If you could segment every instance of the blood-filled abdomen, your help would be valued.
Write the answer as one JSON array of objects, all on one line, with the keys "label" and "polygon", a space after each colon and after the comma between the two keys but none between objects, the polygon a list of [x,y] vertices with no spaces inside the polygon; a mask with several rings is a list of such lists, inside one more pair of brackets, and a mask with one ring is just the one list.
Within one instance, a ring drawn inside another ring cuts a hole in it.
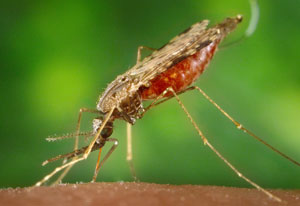
[{"label": "blood-filled abdomen", "polygon": [[[174,65],[154,78],[154,79],[150,80],[150,87],[140,89],[142,100],[154,99],[167,89],[168,87],[172,87],[176,93],[181,91],[185,89],[190,85],[201,75],[213,56],[216,50],[216,48],[220,41],[214,41],[194,54],[184,59],[178,63]],[[172,93],[168,93],[164,96],[170,96]]]}]

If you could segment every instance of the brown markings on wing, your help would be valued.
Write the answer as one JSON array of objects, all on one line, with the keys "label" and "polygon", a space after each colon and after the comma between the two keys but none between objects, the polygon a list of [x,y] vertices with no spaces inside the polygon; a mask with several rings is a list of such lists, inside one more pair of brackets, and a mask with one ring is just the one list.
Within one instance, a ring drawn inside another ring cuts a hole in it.
[{"label": "brown markings on wing", "polygon": [[208,20],[204,20],[193,25],[188,29],[177,36],[171,40],[168,44],[164,45],[160,50],[154,51],[151,55],[147,57],[141,62],[136,65],[126,73],[131,76],[138,78],[142,84],[146,84],[149,80],[153,79],[156,75],[163,72],[173,65],[173,63],[176,59],[186,57],[194,54],[200,49],[199,45],[204,42],[211,41],[217,38],[218,34],[216,30],[205,30],[209,22]]},{"label": "brown markings on wing", "polygon": [[185,58],[183,57],[188,57],[194,54],[200,50],[204,48],[212,42],[216,41],[220,41],[232,31],[236,28],[237,24],[242,21],[242,17],[238,15],[232,18],[227,18],[222,22],[209,29],[206,29],[209,22],[208,20],[201,21],[193,25],[179,35],[174,38],[167,44],[157,51],[153,52],[150,56],[146,57],[142,62],[136,65],[125,74],[135,77],[141,81],[140,85],[147,85],[151,79],[155,78],[159,74],[165,71],[174,65],[174,62],[179,62]]}]

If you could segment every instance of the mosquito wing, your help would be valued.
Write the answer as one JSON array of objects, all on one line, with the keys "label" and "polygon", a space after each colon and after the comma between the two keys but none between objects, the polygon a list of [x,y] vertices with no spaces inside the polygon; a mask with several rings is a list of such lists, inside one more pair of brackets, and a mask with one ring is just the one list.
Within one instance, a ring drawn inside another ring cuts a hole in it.
[{"label": "mosquito wing", "polygon": [[168,43],[159,49],[155,51],[149,56],[145,58],[139,63],[138,63],[131,69],[127,73],[127,75],[132,76],[139,79],[142,84],[146,84],[150,80],[154,78],[157,75],[165,71],[172,66],[189,56],[192,55],[209,44],[216,39],[220,37],[217,29],[212,28],[206,29],[209,22],[208,20],[204,20],[193,25],[189,28],[174,38]]}]

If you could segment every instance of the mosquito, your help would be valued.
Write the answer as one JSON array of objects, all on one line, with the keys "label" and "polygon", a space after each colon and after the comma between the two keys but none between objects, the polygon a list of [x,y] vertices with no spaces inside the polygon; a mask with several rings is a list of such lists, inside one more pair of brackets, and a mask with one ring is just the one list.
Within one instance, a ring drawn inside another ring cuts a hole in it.
[{"label": "mosquito", "polygon": [[[210,148],[217,156],[241,178],[276,201],[281,201],[281,199],[260,186],[245,176],[224,157],[209,141],[200,129],[180,99],[179,95],[186,92],[195,90],[199,92],[236,126],[240,130],[245,132],[288,160],[299,166],[300,164],[270,145],[247,129],[229,115],[200,88],[196,86],[191,86],[194,81],[202,74],[214,55],[218,46],[227,35],[235,29],[242,20],[242,16],[238,15],[231,18],[227,18],[220,23],[212,27],[208,28],[209,20],[204,20],[193,25],[171,40],[165,45],[158,49],[154,49],[143,46],[139,46],[137,54],[137,62],[133,67],[110,83],[99,98],[96,109],[80,108],[76,129],[76,133],[56,138],[48,138],[48,140],[56,140],[71,137],[75,137],[75,144],[73,152],[55,157],[45,161],[43,165],[59,159],[65,159],[62,165],[58,167],[40,181],[36,183],[36,186],[40,186],[60,171],[64,170],[56,182],[59,182],[67,173],[73,165],[83,160],[87,159],[92,151],[99,150],[99,154],[92,182],[96,181],[99,170],[104,163],[118,146],[118,140],[110,137],[113,132],[113,124],[116,119],[124,120],[127,124],[127,160],[131,170],[132,175],[136,180],[136,175],[132,161],[132,142],[131,127],[137,120],[142,118],[150,109],[172,98],[175,98],[202,139],[204,144]],[[82,113],[97,113],[97,117],[93,121],[93,130],[89,133],[80,133],[80,125]],[[94,136],[88,146],[78,149],[78,136]],[[100,156],[102,149],[106,142],[112,142],[113,144],[110,149],[100,162]],[[141,51],[145,49],[153,50],[152,54],[141,60]],[[148,100],[152,101],[147,107],[143,107],[143,103]]]}]

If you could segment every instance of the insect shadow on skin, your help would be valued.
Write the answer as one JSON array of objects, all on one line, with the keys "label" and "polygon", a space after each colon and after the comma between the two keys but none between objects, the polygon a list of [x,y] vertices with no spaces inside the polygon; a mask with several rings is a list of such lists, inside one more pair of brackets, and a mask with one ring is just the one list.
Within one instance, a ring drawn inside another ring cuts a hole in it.
[{"label": "insect shadow on skin", "polygon": [[[116,119],[127,121],[127,158],[133,178],[137,180],[132,161],[132,139],[131,126],[145,115],[147,111],[172,98],[176,99],[203,141],[216,155],[240,177],[253,186],[264,193],[272,199],[281,202],[280,198],[272,194],[258,185],[254,182],[246,177],[238,170],[222,155],[218,151],[208,140],[201,131],[180,99],[179,95],[185,92],[195,90],[201,94],[211,103],[239,129],[245,132],[285,158],[299,166],[300,164],[267,143],[258,137],[235,120],[207,95],[203,90],[196,86],[189,86],[202,74],[212,58],[220,43],[242,20],[242,16],[238,15],[235,17],[227,18],[222,22],[212,27],[207,28],[209,21],[204,20],[195,24],[171,40],[167,44],[156,50],[148,47],[142,46],[138,48],[137,61],[133,67],[123,74],[118,76],[115,80],[111,82],[99,98],[96,109],[80,108],[75,134],[68,135],[56,138],[47,138],[51,141],[72,137],[75,137],[75,144],[73,152],[55,157],[45,161],[43,165],[59,159],[65,159],[62,166],[58,167],[52,172],[40,181],[36,183],[36,186],[40,186],[58,172],[63,170],[63,172],[54,184],[58,183],[68,172],[74,164],[87,158],[92,151],[99,150],[99,154],[92,182],[96,181],[99,170],[104,163],[118,146],[118,140],[110,137],[113,132],[113,124]],[[83,113],[94,113],[98,116],[93,120],[93,130],[89,133],[84,133],[80,132],[80,124]],[[78,149],[78,136],[93,137],[88,146]],[[112,142],[113,144],[101,162],[100,160],[101,151],[106,142]],[[146,49],[153,50],[152,54],[141,60],[141,53],[142,49]],[[143,103],[149,99],[152,101],[145,109]],[[246,36],[251,35],[251,31],[247,30]]]}]

